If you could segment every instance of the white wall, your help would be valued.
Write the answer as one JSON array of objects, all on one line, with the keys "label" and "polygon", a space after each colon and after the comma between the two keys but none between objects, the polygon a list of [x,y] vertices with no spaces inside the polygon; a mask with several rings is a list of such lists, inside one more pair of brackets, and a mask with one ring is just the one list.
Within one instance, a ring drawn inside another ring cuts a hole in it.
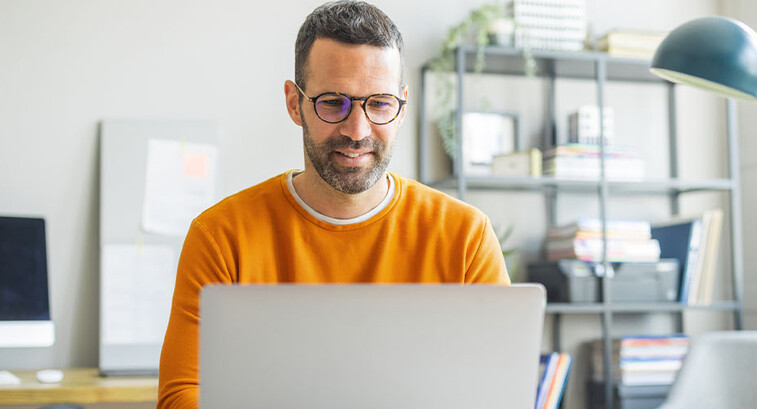
[{"label": "white wall", "polygon": [[[0,368],[96,366],[97,362],[98,307],[98,121],[107,118],[133,118],[216,119],[223,125],[223,194],[229,194],[303,163],[299,129],[291,123],[284,109],[283,81],[293,76],[293,45],[300,22],[320,1],[296,0],[264,3],[238,0],[197,1],[101,0],[0,0],[0,178],[0,214],[41,215],[47,219],[52,313],[58,327],[55,347],[36,350],[0,351]],[[436,54],[440,38],[471,9],[487,1],[455,1],[385,0],[376,2],[399,25],[406,42],[407,66],[406,77],[410,87],[410,108],[391,169],[415,178],[417,165],[417,99],[420,65]],[[692,18],[720,12],[721,0],[587,0],[588,14],[595,34],[614,28],[666,30]],[[712,163],[711,151],[722,153],[723,149],[711,135],[722,133],[723,118],[717,101],[697,91],[679,90],[681,109],[680,124],[683,175],[700,176],[701,163]],[[537,251],[544,226],[543,201],[540,197],[476,194],[470,198],[500,226],[516,223],[514,242],[533,254]],[[616,109],[629,112],[658,104],[658,92],[629,89],[618,91]],[[583,339],[598,336],[599,320],[594,317],[573,317],[563,321],[576,329],[563,340],[574,351]],[[757,182],[757,162],[747,153],[743,154],[744,184]],[[569,393],[577,398],[570,407],[581,407],[584,385],[573,381]],[[743,0],[739,4],[757,21],[756,7]],[[757,123],[742,122],[744,130],[757,134]],[[757,142],[743,143],[744,151],[756,152]],[[757,198],[745,188],[745,198],[754,204]],[[707,204],[684,204],[692,212]],[[754,248],[756,237],[747,235]],[[713,169],[724,169],[718,160]]]},{"label": "white wall", "polygon": [[[744,224],[743,233],[745,282],[744,313],[744,323],[746,329],[757,329],[757,266],[757,254],[751,250],[757,248],[757,214],[752,210],[757,208],[757,181],[757,103],[748,103],[740,102],[739,107],[739,120],[741,156],[740,162],[741,168],[740,176],[743,194],[742,209]],[[757,28],[757,2],[746,0],[726,0],[724,5],[727,14],[744,22],[753,28]]]}]

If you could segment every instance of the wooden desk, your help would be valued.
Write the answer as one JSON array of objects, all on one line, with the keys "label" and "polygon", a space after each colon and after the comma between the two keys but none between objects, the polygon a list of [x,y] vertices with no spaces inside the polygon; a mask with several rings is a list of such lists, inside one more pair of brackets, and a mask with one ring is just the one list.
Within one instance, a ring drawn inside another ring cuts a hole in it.
[{"label": "wooden desk", "polygon": [[50,384],[40,383],[36,378],[36,371],[10,371],[20,379],[22,383],[14,385],[0,385],[0,405],[48,404],[57,403],[68,403],[79,404],[104,403],[156,402],[158,391],[158,377],[100,377],[98,369],[92,368],[64,370],[64,378],[60,383]]}]

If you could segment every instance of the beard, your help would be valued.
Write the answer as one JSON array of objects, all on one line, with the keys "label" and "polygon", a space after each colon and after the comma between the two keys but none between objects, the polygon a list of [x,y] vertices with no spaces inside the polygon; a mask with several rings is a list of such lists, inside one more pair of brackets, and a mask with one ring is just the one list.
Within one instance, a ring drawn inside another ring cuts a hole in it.
[{"label": "beard", "polygon": [[[392,156],[394,143],[387,145],[385,142],[369,137],[356,141],[344,135],[334,136],[318,144],[311,138],[308,128],[303,118],[302,122],[303,134],[303,141],[306,153],[311,163],[321,178],[333,188],[343,193],[354,194],[363,192],[374,186],[385,173]],[[337,166],[331,158],[332,155],[341,155],[335,151],[341,149],[369,150],[374,160],[371,165],[349,167]]]}]

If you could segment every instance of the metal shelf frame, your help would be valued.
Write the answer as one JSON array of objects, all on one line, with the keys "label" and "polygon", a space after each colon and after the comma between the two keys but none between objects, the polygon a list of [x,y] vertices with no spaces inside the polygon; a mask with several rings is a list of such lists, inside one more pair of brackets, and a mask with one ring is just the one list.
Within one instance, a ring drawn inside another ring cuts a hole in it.
[{"label": "metal shelf frame", "polygon": [[[552,316],[553,348],[560,350],[561,316],[573,314],[598,314],[601,320],[605,379],[604,386],[605,409],[613,409],[613,384],[610,378],[612,349],[611,340],[614,314],[669,313],[678,314],[678,325],[683,329],[682,312],[694,310],[733,312],[735,329],[742,329],[743,287],[743,263],[741,201],[739,177],[738,133],[735,101],[726,99],[728,177],[724,179],[692,180],[678,179],[678,172],[675,85],[649,74],[649,60],[613,57],[601,52],[568,52],[531,50],[530,54],[536,61],[536,76],[549,82],[549,90],[544,147],[555,145],[555,78],[587,79],[596,82],[596,101],[601,113],[604,106],[605,83],[611,81],[655,83],[667,88],[669,159],[669,178],[637,181],[608,181],[604,174],[605,147],[603,115],[599,115],[600,121],[600,177],[595,180],[574,180],[551,177],[531,178],[466,176],[463,171],[462,115],[465,111],[463,78],[466,73],[472,73],[476,56],[476,46],[461,46],[456,50],[455,59],[456,64],[455,155],[453,162],[453,177],[436,181],[429,180],[428,172],[430,138],[425,109],[426,76],[430,69],[428,64],[422,67],[419,129],[419,177],[421,182],[439,188],[456,189],[459,198],[464,201],[467,190],[497,190],[539,192],[544,194],[550,209],[549,224],[553,225],[556,218],[555,204],[557,195],[563,192],[582,192],[599,195],[602,236],[606,238],[607,204],[609,196],[626,195],[667,195],[670,200],[670,214],[679,215],[679,196],[692,192],[721,191],[729,195],[730,230],[733,300],[714,303],[706,306],[688,305],[674,302],[664,303],[614,303],[610,296],[610,277],[599,277],[601,302],[585,304],[549,303],[545,311]],[[523,50],[493,46],[485,48],[486,74],[525,76]],[[609,266],[606,240],[602,251],[606,272]]]}]

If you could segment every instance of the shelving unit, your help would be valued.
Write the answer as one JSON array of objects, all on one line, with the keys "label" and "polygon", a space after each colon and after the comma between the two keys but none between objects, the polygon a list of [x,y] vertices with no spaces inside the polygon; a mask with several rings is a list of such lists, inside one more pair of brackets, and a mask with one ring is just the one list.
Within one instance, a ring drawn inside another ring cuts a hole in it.
[{"label": "shelving unit", "polygon": [[[668,113],[669,178],[631,182],[607,181],[604,174],[604,137],[600,137],[600,162],[602,170],[599,180],[572,180],[544,176],[540,178],[522,177],[468,176],[463,173],[463,147],[461,134],[464,94],[463,75],[473,72],[476,50],[474,46],[462,46],[456,52],[457,103],[455,107],[455,131],[456,153],[453,162],[453,176],[440,180],[430,180],[428,167],[431,144],[440,143],[431,140],[424,96],[429,65],[424,66],[422,73],[419,127],[419,158],[421,182],[437,188],[456,189],[459,198],[465,200],[467,190],[542,192],[552,205],[560,193],[598,194],[599,200],[599,216],[603,223],[603,237],[606,237],[607,204],[609,196],[661,195],[669,198],[671,215],[678,215],[680,196],[694,192],[725,192],[729,197],[730,232],[733,300],[715,303],[705,306],[690,306],[675,302],[653,303],[614,303],[610,296],[610,278],[599,277],[601,302],[595,303],[549,303],[545,312],[553,315],[552,326],[553,348],[559,350],[561,345],[560,317],[565,314],[598,314],[601,318],[604,366],[604,400],[606,409],[613,409],[613,385],[611,377],[611,335],[614,314],[665,313],[679,314],[678,326],[682,326],[682,313],[686,311],[716,311],[733,313],[735,328],[742,329],[742,315],[743,266],[738,156],[735,102],[726,100],[729,176],[724,179],[686,180],[678,179],[678,170],[675,85],[661,80],[648,73],[649,62],[644,60],[612,57],[604,53],[582,52],[530,51],[536,63],[536,75],[548,83],[547,114],[542,148],[554,146],[562,141],[557,141],[555,110],[555,80],[560,78],[593,80],[597,86],[596,104],[603,112],[606,81],[654,83],[666,88]],[[485,51],[486,65],[483,73],[515,76],[525,76],[522,50],[500,47],[487,47]],[[605,272],[609,267],[605,241],[603,252]],[[555,208],[551,205],[549,224],[555,221]]]}]

